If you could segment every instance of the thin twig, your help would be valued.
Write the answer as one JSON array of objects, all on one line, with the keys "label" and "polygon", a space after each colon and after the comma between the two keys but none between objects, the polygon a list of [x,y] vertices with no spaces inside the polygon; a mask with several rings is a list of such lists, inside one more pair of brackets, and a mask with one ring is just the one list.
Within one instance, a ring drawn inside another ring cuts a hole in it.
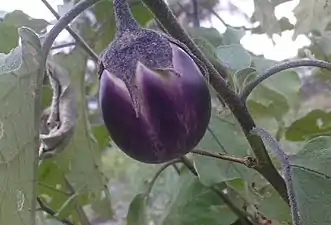
[{"label": "thin twig", "polygon": [[247,31],[249,31],[253,29],[254,28],[248,28],[244,26],[233,26],[225,22],[218,14],[214,9],[203,5],[204,4],[200,4],[200,6],[207,10],[223,23],[224,26],[229,27],[236,29],[241,29]]},{"label": "thin twig", "polygon": [[68,42],[70,43],[61,44],[54,46],[51,47],[51,51],[52,50],[68,47],[74,46],[77,44],[74,42]]},{"label": "thin twig", "polygon": [[148,198],[154,185],[156,181],[162,172],[170,166],[182,161],[181,159],[175,159],[173,160],[172,160],[162,165],[157,171],[153,177],[149,184],[149,187],[146,193],[146,195]]},{"label": "thin twig", "polygon": [[[87,52],[95,62],[97,62],[99,61],[99,57],[98,56],[89,45],[85,42],[83,38],[73,30],[71,29],[69,25],[68,26],[66,29],[77,42],[78,44],[82,46],[82,48],[86,50]],[[41,0],[44,4],[49,10],[56,18],[58,21],[61,17],[60,16],[52,7],[48,2],[47,0]]]},{"label": "thin twig", "polygon": [[210,62],[178,23],[176,18],[165,2],[162,0],[142,0],[147,7],[148,7],[163,26],[172,36],[180,41],[188,47],[191,51],[206,67],[210,76],[210,81],[213,87],[226,103],[240,124],[249,143],[258,161],[257,171],[271,183],[286,202],[288,200],[285,182],[273,165],[271,160],[260,137],[255,135],[251,135],[250,131],[256,126],[243,101],[238,97],[234,91],[230,89],[225,81],[220,74],[226,74],[226,69],[218,72]]},{"label": "thin twig", "polygon": [[325,61],[319,60],[302,59],[300,60],[296,60],[284,62],[274,66],[268,69],[262,73],[252,81],[249,83],[247,85],[243,90],[240,96],[243,101],[247,101],[246,100],[255,87],[268,78],[273,75],[284,70],[298,67],[307,66],[318,67],[320,68],[331,69],[331,63]]},{"label": "thin twig", "polygon": [[59,193],[65,196],[69,196],[71,194],[64,191],[58,189],[52,186],[42,182],[38,181],[38,183],[37,181],[38,185],[42,186],[51,190]]},{"label": "thin twig", "polygon": [[173,164],[172,166],[178,175],[180,175],[180,170],[176,164]]},{"label": "thin twig", "polygon": [[182,163],[189,169],[194,176],[198,176],[198,174],[193,164],[186,156],[183,156],[180,158]]},{"label": "thin twig", "polygon": [[101,0],[83,0],[76,4],[68,13],[61,17],[55,25],[50,31],[47,35],[43,43],[42,51],[43,57],[43,62],[45,62],[45,64],[40,66],[40,70],[43,71],[45,70],[45,66],[47,57],[52,45],[54,41],[61,31],[67,27],[72,20],[76,18],[79,14],[93,5],[100,1]]},{"label": "thin twig", "polygon": [[195,149],[191,151],[193,153],[205,156],[216,158],[220,159],[237,163],[242,164],[250,168],[252,168],[256,167],[257,163],[257,160],[253,157],[249,156],[242,158],[225,154],[220,153],[216,153],[208,151],[201,149]]},{"label": "thin twig", "polygon": [[[85,212],[81,206],[77,204],[76,205],[76,211],[81,224],[82,225],[91,225],[91,224]],[[64,179],[66,186],[66,187],[71,194],[71,196],[75,196],[76,194],[75,190],[74,188],[66,178],[64,178]]]},{"label": "thin twig", "polygon": [[57,214],[56,211],[55,211],[45,204],[41,198],[39,197],[37,197],[37,201],[40,207],[40,211],[41,210],[54,218],[59,221],[66,225],[74,225],[73,223],[66,219],[62,219],[57,217],[56,214]]},{"label": "thin twig", "polygon": [[193,25],[194,27],[198,27],[200,26],[199,15],[199,7],[198,0],[190,0],[192,1],[193,9],[192,15]]},{"label": "thin twig", "polygon": [[251,216],[246,212],[243,210],[242,210],[235,205],[228,196],[221,191],[215,187],[211,187],[210,189],[220,197],[226,204],[238,217],[242,225],[248,225],[249,223],[247,220],[248,216],[249,217]]}]

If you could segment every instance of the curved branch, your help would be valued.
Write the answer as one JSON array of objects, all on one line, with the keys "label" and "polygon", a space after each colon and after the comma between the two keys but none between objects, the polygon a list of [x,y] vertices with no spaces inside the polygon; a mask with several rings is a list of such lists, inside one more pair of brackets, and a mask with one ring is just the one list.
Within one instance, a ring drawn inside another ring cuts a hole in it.
[{"label": "curved branch", "polygon": [[243,90],[240,96],[243,101],[246,101],[248,97],[255,87],[268,78],[273,75],[284,70],[298,67],[307,66],[317,67],[321,68],[330,69],[331,71],[331,63],[325,61],[319,60],[301,59],[303,60],[295,60],[282,63],[281,63],[270,68],[265,71],[248,84],[247,85]]},{"label": "curved branch", "polygon": [[[148,7],[163,26],[172,36],[180,41],[188,47],[191,51],[206,67],[210,76],[210,81],[213,87],[226,103],[240,124],[249,143],[258,161],[258,165],[256,169],[262,176],[266,178],[282,197],[286,201],[288,201],[285,182],[273,165],[264,145],[260,137],[251,134],[250,131],[256,126],[243,101],[238,97],[234,91],[230,89],[221,75],[201,51],[178,23],[176,18],[167,5],[163,0],[141,0]],[[225,68],[221,73],[226,74]]]},{"label": "curved branch", "polygon": [[81,13],[93,5],[100,1],[101,0],[85,0],[76,4],[69,12],[59,19],[57,23],[55,25],[50,31],[46,37],[43,44],[42,52],[45,63],[50,50],[54,41],[61,31],[65,29],[73,19],[74,19]]},{"label": "curved branch", "polygon": [[281,164],[287,188],[291,210],[292,219],[293,225],[300,225],[300,216],[298,211],[298,207],[295,195],[294,187],[292,179],[290,163],[288,157],[281,148],[278,143],[267,131],[262,128],[255,127],[252,131],[252,133],[260,136],[263,140],[269,144],[272,151],[277,157]]},{"label": "curved branch", "polygon": [[[77,42],[77,43],[81,45],[83,49],[85,49],[87,52],[96,63],[99,61],[98,56],[89,45],[85,42],[83,38],[68,26],[66,29]],[[47,0],[41,0],[44,4],[56,18],[58,20],[61,18],[59,14],[54,10]],[[53,47],[52,49],[54,49]]]},{"label": "curved branch", "polygon": [[162,165],[155,174],[152,179],[150,183],[149,182],[149,187],[146,193],[147,198],[148,198],[151,192],[152,188],[154,185],[156,181],[163,171],[169,167],[169,166],[174,165],[176,164],[174,163],[178,163],[182,161],[181,159],[176,159],[172,160]]}]

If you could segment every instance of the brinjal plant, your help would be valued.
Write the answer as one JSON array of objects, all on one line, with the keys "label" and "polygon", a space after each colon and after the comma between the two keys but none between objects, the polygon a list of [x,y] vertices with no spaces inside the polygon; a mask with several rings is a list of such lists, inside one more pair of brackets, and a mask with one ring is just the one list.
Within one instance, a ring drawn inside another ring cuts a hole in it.
[{"label": "brinjal plant", "polygon": [[99,74],[100,78],[99,98],[102,116],[106,127],[113,140],[124,153],[137,160],[146,163],[162,163],[184,155],[197,145],[205,134],[211,115],[211,99],[203,68],[197,63],[192,55],[183,44],[162,33],[140,27],[138,23],[133,17],[126,1],[122,0],[115,0],[113,4],[115,13],[117,30],[114,39],[104,51],[101,58]]}]

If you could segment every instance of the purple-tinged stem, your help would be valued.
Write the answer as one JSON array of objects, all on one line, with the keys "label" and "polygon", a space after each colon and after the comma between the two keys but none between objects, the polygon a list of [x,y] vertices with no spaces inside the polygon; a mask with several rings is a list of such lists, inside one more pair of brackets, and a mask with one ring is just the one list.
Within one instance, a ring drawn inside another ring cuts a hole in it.
[{"label": "purple-tinged stem", "polygon": [[140,27],[136,20],[134,19],[129,7],[129,6],[126,0],[114,0],[113,5],[114,10],[115,14],[116,25],[117,31],[117,35],[120,35],[126,31],[130,31],[139,29]]}]

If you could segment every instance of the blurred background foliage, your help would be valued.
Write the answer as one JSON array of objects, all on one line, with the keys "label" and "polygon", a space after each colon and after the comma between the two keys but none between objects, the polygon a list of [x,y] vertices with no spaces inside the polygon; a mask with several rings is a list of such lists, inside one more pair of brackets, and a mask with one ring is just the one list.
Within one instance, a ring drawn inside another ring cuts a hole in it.
[{"label": "blurred background foliage", "polygon": [[[180,163],[175,167],[168,167],[159,177],[153,187],[148,198],[144,198],[150,187],[152,179],[160,165],[148,165],[137,162],[126,156],[111,141],[100,117],[98,105],[98,86],[97,65],[86,52],[70,38],[58,39],[52,50],[52,60],[68,72],[78,101],[79,111],[77,127],[74,135],[66,149],[54,158],[43,161],[38,170],[38,194],[50,207],[56,211],[59,218],[67,218],[75,224],[108,225],[145,225],[149,224],[172,225],[186,225],[292,224],[288,207],[275,191],[258,173],[241,165],[202,156],[187,154],[193,160],[200,179],[195,178]],[[285,31],[292,30],[294,39],[299,35],[304,35],[310,40],[310,44],[299,50],[296,58],[307,58],[307,50],[316,58],[331,61],[331,2],[324,0],[300,0],[293,12],[297,20],[294,24],[284,17],[277,19],[274,14],[275,8],[292,0],[254,0],[254,13],[249,17],[231,1],[197,0],[198,8],[194,8],[195,0],[168,0],[169,5],[181,24],[216,67],[222,63],[229,67],[228,84],[239,94],[247,83],[263,71],[278,62],[250,52],[240,44],[244,33],[267,34],[271,39]],[[331,129],[330,97],[331,79],[330,72],[322,69],[314,68],[299,68],[284,71],[266,80],[253,91],[247,102],[249,110],[258,125],[267,129],[274,135],[288,154],[295,155],[306,143],[315,137],[330,133]],[[213,93],[213,115],[209,128],[199,146],[210,151],[226,153],[237,156],[253,155],[251,150],[238,125],[228,109],[219,102],[216,93]],[[98,55],[113,40],[115,28],[112,1],[103,0],[76,18],[71,24],[71,28],[82,36]],[[42,38],[56,21],[48,21],[32,18],[21,11],[17,10],[12,12],[2,12],[0,26],[0,52],[7,53],[17,46],[19,37],[18,28],[23,26],[31,28]],[[151,14],[139,0],[128,0],[134,16],[142,26],[154,29],[160,29]],[[224,21],[220,12],[224,10],[243,16],[249,26],[231,26],[231,21]],[[199,26],[205,21],[210,20],[211,16],[216,16],[227,28],[222,34],[217,28]],[[51,102],[51,90],[46,76],[43,88],[42,104],[45,109]],[[64,0],[57,10],[60,15],[64,15],[78,0]],[[320,187],[305,182],[306,191],[324,191],[330,182],[327,178]],[[38,224],[62,224],[40,212],[37,219]],[[317,206],[317,211],[326,206],[324,212],[331,210],[330,201]],[[330,224],[331,218],[325,219],[313,224]],[[210,188],[215,187],[222,191],[217,195]],[[303,180],[309,176],[301,171],[300,175]],[[316,199],[331,198],[330,193]],[[246,216],[250,221],[242,220]],[[84,224],[83,216],[87,217]],[[279,166],[275,159],[274,163]]]}]

